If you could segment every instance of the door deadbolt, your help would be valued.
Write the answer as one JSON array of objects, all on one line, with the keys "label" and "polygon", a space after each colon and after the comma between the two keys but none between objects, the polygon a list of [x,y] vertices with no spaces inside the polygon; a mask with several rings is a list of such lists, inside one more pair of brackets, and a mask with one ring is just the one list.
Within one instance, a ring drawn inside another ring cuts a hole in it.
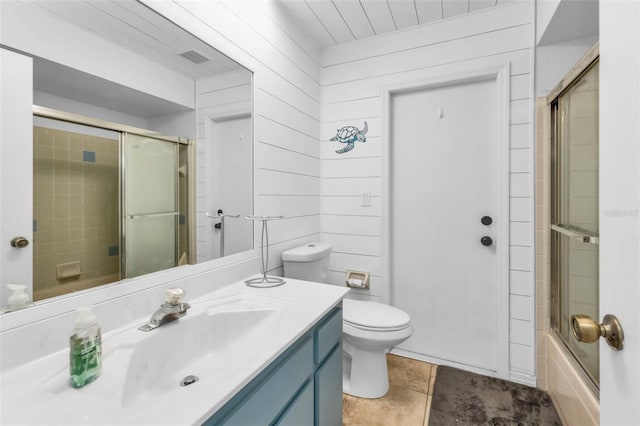
[{"label": "door deadbolt", "polygon": [[578,342],[589,343],[594,343],[601,337],[605,338],[606,342],[613,348],[617,350],[623,349],[624,335],[622,327],[618,319],[613,315],[607,314],[603,318],[601,325],[587,315],[572,315],[571,320],[571,326],[573,335]]},{"label": "door deadbolt", "polygon": [[483,246],[491,246],[493,243],[493,241],[491,237],[487,236],[483,236],[480,241]]},{"label": "door deadbolt", "polygon": [[17,248],[24,248],[28,246],[29,244],[29,240],[24,237],[16,237],[12,239],[10,243],[12,247]]},{"label": "door deadbolt", "polygon": [[493,221],[492,217],[488,216],[483,216],[481,219],[481,223],[486,226],[487,226],[491,225]]}]

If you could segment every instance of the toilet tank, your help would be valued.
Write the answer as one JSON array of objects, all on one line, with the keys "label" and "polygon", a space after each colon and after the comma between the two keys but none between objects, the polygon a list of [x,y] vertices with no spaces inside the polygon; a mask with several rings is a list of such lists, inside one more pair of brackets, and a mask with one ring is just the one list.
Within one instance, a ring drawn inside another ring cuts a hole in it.
[{"label": "toilet tank", "polygon": [[284,273],[285,277],[323,283],[328,282],[328,275],[329,261],[332,245],[325,243],[311,243],[282,252],[282,258],[284,265]]}]

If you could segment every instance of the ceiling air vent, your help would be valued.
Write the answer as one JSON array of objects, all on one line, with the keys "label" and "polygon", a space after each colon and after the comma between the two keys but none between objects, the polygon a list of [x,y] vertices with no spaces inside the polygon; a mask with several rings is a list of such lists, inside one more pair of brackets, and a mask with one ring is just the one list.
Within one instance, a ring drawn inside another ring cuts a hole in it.
[{"label": "ceiling air vent", "polygon": [[209,61],[210,60],[201,54],[193,50],[192,50],[181,53],[180,56],[181,56],[190,61],[196,64],[204,63],[205,62]]}]

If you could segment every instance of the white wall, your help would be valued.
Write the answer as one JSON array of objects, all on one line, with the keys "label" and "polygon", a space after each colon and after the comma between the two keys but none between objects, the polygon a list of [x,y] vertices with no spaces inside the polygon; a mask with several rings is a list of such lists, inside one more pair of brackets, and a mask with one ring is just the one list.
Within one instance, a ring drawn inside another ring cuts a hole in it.
[{"label": "white wall", "polygon": [[149,118],[147,121],[149,126],[146,128],[168,136],[175,136],[187,138],[194,140],[197,138],[197,130],[196,121],[197,123],[196,110]]},{"label": "white wall", "polygon": [[125,49],[58,19],[37,6],[26,2],[2,1],[0,36],[3,44],[22,51],[81,71],[155,96],[193,109],[193,80],[176,72],[162,67]]},{"label": "white wall", "polygon": [[536,0],[536,44],[540,44],[539,43],[546,30],[550,24],[560,4],[561,0]]},{"label": "white wall", "polygon": [[[285,250],[320,238],[320,148],[318,141],[320,134],[320,72],[321,52],[274,1],[164,2],[148,1],[148,5],[248,68],[254,72],[254,161],[255,215],[286,215],[284,220],[271,222],[269,227],[270,247],[269,269],[276,273],[282,273],[281,253]],[[255,247],[260,245],[260,229],[255,226]]]},{"label": "white wall", "polygon": [[535,0],[536,14],[536,45],[548,45],[581,38],[597,36],[599,23],[599,12],[598,10],[599,0]]},{"label": "white wall", "polygon": [[[533,81],[534,11],[532,2],[516,2],[507,5],[428,25],[328,48],[324,51],[323,66],[322,186],[323,214],[323,240],[333,245],[330,278],[333,283],[342,284],[346,269],[361,269],[372,273],[372,289],[367,293],[372,300],[386,299],[391,284],[383,274],[381,253],[382,237],[381,226],[382,160],[381,154],[382,110],[381,87],[423,80],[436,75],[444,75],[462,66],[468,68],[511,63],[510,174],[510,371],[512,379],[535,384],[534,305],[534,261],[533,238],[534,233],[533,174]],[[340,144],[328,142],[343,125],[362,126],[365,119],[369,126],[366,143],[360,144],[351,152],[341,155],[335,153]],[[371,192],[371,207],[361,207],[361,195],[366,192]],[[416,218],[416,226],[424,226],[429,222]]]},{"label": "white wall", "polygon": [[536,96],[546,96],[560,81],[571,68],[598,40],[599,26],[598,0],[537,0],[535,4],[536,14],[536,31],[535,80]]},{"label": "white wall", "polygon": [[580,59],[598,40],[597,36],[593,36],[544,46],[537,46],[536,51],[535,87],[536,97],[545,96],[553,89],[568,72]]},{"label": "white wall", "polygon": [[69,99],[42,92],[34,91],[33,98],[33,104],[39,106],[50,108],[116,123],[137,127],[143,129],[149,129],[149,121],[143,117],[124,113]]}]

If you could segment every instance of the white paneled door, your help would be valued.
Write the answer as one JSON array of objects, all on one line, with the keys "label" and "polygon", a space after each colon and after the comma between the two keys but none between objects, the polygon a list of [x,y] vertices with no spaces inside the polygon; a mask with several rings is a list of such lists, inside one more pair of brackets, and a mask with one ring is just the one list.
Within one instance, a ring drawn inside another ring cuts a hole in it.
[{"label": "white paneled door", "polygon": [[505,371],[507,323],[504,282],[499,271],[506,268],[499,260],[508,246],[503,225],[507,218],[500,201],[502,196],[503,168],[501,161],[501,88],[495,77],[487,80],[463,82],[392,94],[389,102],[390,124],[390,270],[392,304],[410,313],[414,334],[397,348],[441,364],[448,364],[492,375],[502,375]]},{"label": "white paneled door", "polygon": [[211,223],[207,225],[211,259],[233,254],[252,249],[253,222],[246,220],[245,216],[252,214],[252,139],[251,117],[245,116],[211,121],[208,134],[206,158],[208,178],[206,192],[207,213],[211,216],[221,214],[230,215],[225,218],[223,227],[219,219],[209,218]]},{"label": "white paneled door", "polygon": [[[12,283],[26,285],[28,294],[32,297],[33,259],[33,172],[33,158],[32,77],[32,59],[8,50],[0,49],[0,75],[1,79],[0,90],[0,184],[1,188],[0,209],[0,222],[2,226],[0,230],[0,299],[3,305],[7,300],[8,292],[5,284]],[[26,239],[29,244],[22,248],[11,246],[10,241],[20,237]]]},{"label": "white paneled door", "polygon": [[640,33],[640,2],[604,2],[599,3],[600,29],[600,127],[599,131],[600,149],[600,293],[599,318],[593,318],[600,321],[605,314],[613,314],[619,319],[624,330],[624,348],[618,351],[611,348],[600,338],[600,425],[640,425],[640,187],[640,127],[638,120],[640,113]]}]

